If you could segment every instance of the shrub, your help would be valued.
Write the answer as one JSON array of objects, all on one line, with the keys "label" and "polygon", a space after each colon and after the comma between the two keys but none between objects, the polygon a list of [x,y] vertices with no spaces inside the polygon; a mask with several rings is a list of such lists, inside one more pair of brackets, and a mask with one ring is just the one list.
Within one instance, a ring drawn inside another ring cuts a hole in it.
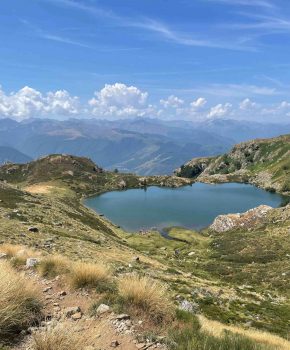
[{"label": "shrub", "polygon": [[164,322],[168,320],[172,317],[172,304],[169,300],[167,293],[167,289],[165,285],[146,276],[142,277],[133,275],[120,279],[119,284],[119,295],[123,303],[130,309],[130,308],[137,313],[145,313],[153,321],[157,323],[160,322]]},{"label": "shrub", "polygon": [[67,259],[61,256],[55,255],[54,256],[50,256],[43,258],[38,266],[38,270],[42,277],[52,278],[58,275],[67,274],[70,270],[71,262]]},{"label": "shrub", "polygon": [[41,305],[40,301],[40,297],[34,286],[25,279],[11,267],[8,262],[1,262],[0,265],[0,339],[8,337],[20,332],[23,329],[27,328],[40,314]]},{"label": "shrub", "polygon": [[76,263],[73,267],[70,277],[71,283],[74,288],[96,288],[98,292],[102,292],[113,288],[113,284],[110,280],[111,276],[108,268],[103,265],[99,264],[84,263]]},{"label": "shrub", "polygon": [[43,330],[33,335],[31,350],[78,350],[83,349],[84,344],[86,340],[85,335],[81,333],[76,331],[72,326],[61,326],[56,326],[58,327]]}]

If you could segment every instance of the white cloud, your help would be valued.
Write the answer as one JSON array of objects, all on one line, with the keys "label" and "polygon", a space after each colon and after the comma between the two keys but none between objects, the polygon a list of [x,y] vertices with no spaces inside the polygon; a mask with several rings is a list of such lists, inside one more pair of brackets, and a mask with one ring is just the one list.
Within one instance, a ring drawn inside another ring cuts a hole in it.
[{"label": "white cloud", "polygon": [[211,118],[222,117],[229,113],[230,109],[232,108],[232,104],[228,103],[224,103],[226,104],[219,104],[211,108],[208,114],[207,115],[208,118]]},{"label": "white cloud", "polygon": [[171,95],[165,100],[161,99],[160,102],[161,105],[166,108],[177,108],[184,104],[184,100],[181,99],[173,95]]},{"label": "white cloud", "polygon": [[254,102],[253,102],[248,98],[245,99],[239,104],[239,108],[242,110],[249,110],[254,108],[258,105]]},{"label": "white cloud", "polygon": [[282,101],[278,107],[280,109],[285,109],[290,108],[290,103],[286,101],[283,101],[283,103]]},{"label": "white cloud", "polygon": [[75,115],[79,113],[80,113],[80,108],[79,101],[78,97],[73,97],[65,90],[59,90],[55,92],[49,92],[47,93],[47,97],[45,99],[46,103],[45,108],[45,112],[50,114],[69,115]]},{"label": "white cloud", "polygon": [[197,110],[205,106],[207,102],[208,101],[204,98],[201,97],[196,100],[190,103],[190,107],[195,110]]},{"label": "white cloud", "polygon": [[193,101],[189,101],[173,95],[159,101],[155,104],[150,104],[148,93],[141,90],[137,87],[133,86],[128,86],[121,83],[116,83],[111,85],[106,85],[100,90],[95,92],[94,97],[87,102],[81,103],[78,97],[71,95],[65,90],[42,92],[27,86],[24,87],[18,91],[10,93],[5,92],[0,85],[0,118],[9,117],[19,121],[33,117],[37,118],[46,117],[61,119],[72,116],[96,117],[110,119],[142,117],[153,117],[168,120],[183,120],[200,121],[210,118],[230,118],[235,119],[262,120],[272,119],[285,120],[290,117],[290,104],[287,100],[277,103],[272,103],[268,102],[262,103],[258,103],[249,98],[235,99],[229,100],[222,95],[214,99],[215,104],[211,104],[209,98],[200,97]]},{"label": "white cloud", "polygon": [[92,108],[92,114],[98,117],[106,117],[113,118],[141,116],[144,116],[152,106],[147,105],[148,92],[143,92],[136,87],[132,86],[128,86],[124,84],[120,83],[116,83],[113,85],[105,85],[105,87],[99,91],[95,91],[95,97],[89,100],[89,104]]},{"label": "white cloud", "polygon": [[66,115],[73,115],[79,113],[79,105],[77,97],[71,97],[67,91],[61,90],[54,92],[49,92],[45,95],[34,89],[26,86],[18,91],[7,94],[0,88],[0,116],[13,118],[17,120],[20,120],[32,117],[44,116],[53,114],[57,116]]}]

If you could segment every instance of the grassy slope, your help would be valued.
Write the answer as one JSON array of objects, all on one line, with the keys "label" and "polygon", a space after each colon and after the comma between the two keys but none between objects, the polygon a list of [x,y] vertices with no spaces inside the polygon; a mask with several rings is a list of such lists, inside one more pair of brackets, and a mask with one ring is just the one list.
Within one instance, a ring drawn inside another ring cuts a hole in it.
[{"label": "grassy slope", "polygon": [[[289,244],[290,208],[281,208],[269,213],[267,220],[261,226],[249,231],[234,231],[212,237],[206,231],[202,233],[176,228],[169,230],[170,236],[180,238],[186,241],[168,240],[153,232],[146,236],[127,234],[90,210],[82,206],[79,200],[82,193],[87,194],[116,188],[123,174],[102,173],[92,169],[90,161],[82,171],[75,169],[73,176],[63,172],[72,171],[70,162],[63,169],[61,164],[50,166],[44,163],[40,164],[34,163],[25,174],[23,166],[0,167],[1,178],[5,177],[12,185],[4,184],[0,185],[0,238],[3,242],[20,243],[53,253],[60,253],[68,256],[74,260],[101,261],[108,263],[125,272],[134,271],[148,274],[169,284],[173,298],[178,296],[198,304],[198,310],[210,318],[226,323],[250,325],[288,337],[290,308],[289,303],[290,297],[289,292],[290,248]],[[24,191],[20,188],[37,183],[53,185],[53,190],[45,194],[32,194]],[[132,186],[138,185],[138,178],[133,175],[127,175],[126,182],[132,181]],[[29,225],[36,225],[39,229],[39,233],[28,232]],[[135,255],[140,256],[140,263],[132,262]],[[91,175],[97,176],[90,180]],[[147,181],[155,181],[151,178]]]}]

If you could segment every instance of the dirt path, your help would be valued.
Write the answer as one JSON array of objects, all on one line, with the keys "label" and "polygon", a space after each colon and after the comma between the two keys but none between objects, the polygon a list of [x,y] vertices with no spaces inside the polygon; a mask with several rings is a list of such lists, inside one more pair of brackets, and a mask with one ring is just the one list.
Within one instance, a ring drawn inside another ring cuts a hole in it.
[{"label": "dirt path", "polygon": [[31,347],[31,340],[34,333],[40,332],[52,326],[63,327],[63,330],[84,333],[86,340],[83,350],[108,350],[114,348],[121,350],[152,349],[166,349],[160,343],[140,342],[136,340],[138,334],[142,333],[142,320],[131,320],[128,315],[118,315],[111,311],[96,316],[92,316],[90,310],[91,305],[99,300],[99,296],[97,294],[83,290],[78,291],[70,290],[61,278],[57,277],[51,281],[40,277],[33,271],[25,271],[25,277],[33,282],[42,295],[43,301],[43,312],[45,321],[41,321],[41,328],[31,328],[32,334],[25,336],[22,343],[13,348],[13,350],[29,350]]}]

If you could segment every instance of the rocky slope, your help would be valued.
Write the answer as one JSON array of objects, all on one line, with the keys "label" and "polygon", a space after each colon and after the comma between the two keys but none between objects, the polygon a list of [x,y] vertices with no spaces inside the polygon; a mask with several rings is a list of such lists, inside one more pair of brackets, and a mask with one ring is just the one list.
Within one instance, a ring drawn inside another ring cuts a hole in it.
[{"label": "rocky slope", "polygon": [[217,157],[207,158],[195,158],[183,165],[175,171],[176,175],[182,177],[193,178],[198,181],[207,182],[227,182],[231,181],[242,182],[248,182],[269,190],[273,190],[286,193],[290,191],[290,135],[286,135],[270,139],[259,139],[239,144],[233,147],[230,152]]}]

